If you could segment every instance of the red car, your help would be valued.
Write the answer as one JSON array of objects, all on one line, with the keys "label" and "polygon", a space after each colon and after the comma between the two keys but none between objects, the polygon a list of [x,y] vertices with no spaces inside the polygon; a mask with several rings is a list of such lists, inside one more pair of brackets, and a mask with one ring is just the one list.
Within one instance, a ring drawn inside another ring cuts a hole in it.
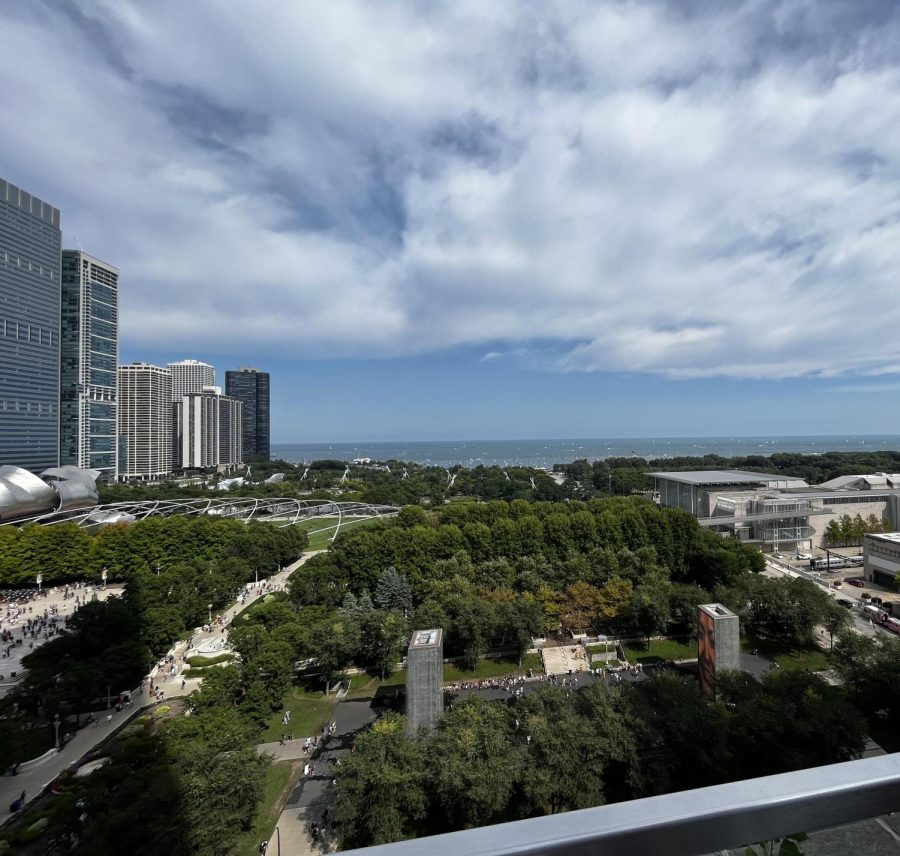
[{"label": "red car", "polygon": [[849,579],[844,581],[850,585],[856,587],[864,587],[864,582],[859,579]]}]

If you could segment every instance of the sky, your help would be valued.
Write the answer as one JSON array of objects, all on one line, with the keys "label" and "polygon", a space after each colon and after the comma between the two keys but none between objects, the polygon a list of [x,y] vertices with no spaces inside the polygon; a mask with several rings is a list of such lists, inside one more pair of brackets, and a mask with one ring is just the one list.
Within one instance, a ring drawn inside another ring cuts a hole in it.
[{"label": "sky", "polygon": [[220,371],[250,364],[272,373],[272,441],[895,433],[900,422],[900,5],[890,0],[651,0],[391,2],[260,0],[33,0],[0,5],[1,176],[61,209],[65,247],[80,248],[120,268],[121,362],[205,359]]}]

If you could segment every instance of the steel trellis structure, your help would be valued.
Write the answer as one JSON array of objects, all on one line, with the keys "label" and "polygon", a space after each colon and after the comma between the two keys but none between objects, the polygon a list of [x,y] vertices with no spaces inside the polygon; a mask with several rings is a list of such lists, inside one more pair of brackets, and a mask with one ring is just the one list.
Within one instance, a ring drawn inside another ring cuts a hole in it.
[{"label": "steel trellis structure", "polygon": [[304,500],[291,498],[215,497],[189,499],[170,499],[130,501],[98,505],[74,513],[58,512],[14,520],[15,524],[34,522],[49,525],[70,521],[82,527],[134,521],[156,516],[164,517],[175,515],[197,516],[204,515],[245,520],[257,520],[273,522],[280,527],[286,527],[317,518],[337,518],[337,523],[308,531],[309,536],[334,529],[333,539],[344,525],[361,520],[387,518],[399,514],[400,507],[359,502],[337,502],[329,500]]}]

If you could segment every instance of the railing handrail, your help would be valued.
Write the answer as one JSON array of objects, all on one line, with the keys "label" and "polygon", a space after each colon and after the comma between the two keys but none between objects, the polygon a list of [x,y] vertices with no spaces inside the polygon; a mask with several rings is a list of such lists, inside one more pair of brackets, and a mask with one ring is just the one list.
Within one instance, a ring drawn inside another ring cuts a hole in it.
[{"label": "railing handrail", "polygon": [[545,856],[643,856],[662,852],[669,856],[694,856],[874,817],[900,809],[900,754],[875,757],[564,813],[344,852],[348,856]]}]

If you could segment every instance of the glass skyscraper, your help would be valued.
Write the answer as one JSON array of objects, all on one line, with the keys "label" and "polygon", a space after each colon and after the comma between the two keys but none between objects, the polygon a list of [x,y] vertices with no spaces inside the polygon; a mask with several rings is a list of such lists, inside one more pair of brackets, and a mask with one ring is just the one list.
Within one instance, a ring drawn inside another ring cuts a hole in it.
[{"label": "glass skyscraper", "polygon": [[59,448],[61,239],[59,210],[0,178],[0,465],[16,465],[37,472],[58,465]]},{"label": "glass skyscraper", "polygon": [[60,381],[60,463],[101,470],[102,480],[115,481],[118,473],[117,432],[118,294],[119,273],[117,269],[78,250],[62,250],[62,302],[61,323],[62,341]]},{"label": "glass skyscraper", "polygon": [[241,368],[236,371],[232,370],[226,371],[226,395],[238,400],[242,403],[242,439],[243,457],[245,461],[252,455],[261,456],[268,460],[270,456],[270,374],[254,368]]}]

